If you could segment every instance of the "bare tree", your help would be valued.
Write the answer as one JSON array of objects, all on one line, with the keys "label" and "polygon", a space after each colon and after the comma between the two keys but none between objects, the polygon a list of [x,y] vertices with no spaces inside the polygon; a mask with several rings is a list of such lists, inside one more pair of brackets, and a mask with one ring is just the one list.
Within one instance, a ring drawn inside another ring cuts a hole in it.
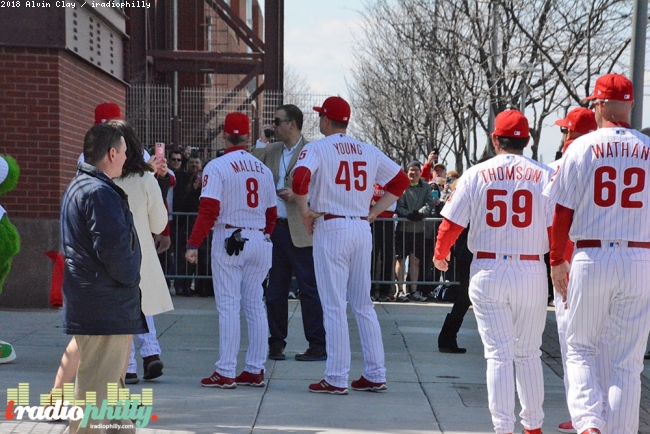
[{"label": "bare tree", "polygon": [[[595,76],[611,71],[625,72],[626,66],[618,66],[629,44],[630,29],[621,23],[630,22],[631,0],[532,0],[403,0],[397,3],[379,0],[364,10],[364,37],[360,40],[351,91],[355,105],[363,114],[362,132],[402,163],[414,158],[423,159],[434,144],[440,148],[442,155],[454,154],[458,171],[475,162],[478,156],[478,137],[491,133],[490,112],[498,113],[508,108],[518,108],[523,94],[531,127],[533,158],[537,158],[543,124],[548,116],[578,104],[587,95]],[[416,137],[425,138],[421,143],[413,142]]]}]

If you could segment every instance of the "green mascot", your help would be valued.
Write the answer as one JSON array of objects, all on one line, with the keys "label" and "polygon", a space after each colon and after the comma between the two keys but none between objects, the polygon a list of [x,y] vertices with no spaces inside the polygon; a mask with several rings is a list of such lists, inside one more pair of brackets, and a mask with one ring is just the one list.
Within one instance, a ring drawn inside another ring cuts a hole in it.
[{"label": "green mascot", "polygon": [[[20,239],[17,230],[10,221],[4,208],[0,204],[0,295],[2,292],[3,285],[9,273],[13,257],[19,252],[20,246]],[[0,155],[0,196],[14,189],[18,181],[20,170],[16,161],[12,157]],[[8,343],[0,340],[0,364],[13,361],[16,357],[13,347]]]}]

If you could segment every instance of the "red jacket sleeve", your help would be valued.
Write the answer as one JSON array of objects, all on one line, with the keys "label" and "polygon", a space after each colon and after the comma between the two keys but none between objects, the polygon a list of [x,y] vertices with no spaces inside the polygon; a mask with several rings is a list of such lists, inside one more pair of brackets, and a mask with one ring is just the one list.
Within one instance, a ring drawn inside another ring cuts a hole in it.
[{"label": "red jacket sleeve", "polygon": [[432,173],[432,169],[433,165],[428,162],[427,162],[422,166],[421,171],[421,177],[423,178],[428,182],[430,182],[433,178]]},{"label": "red jacket sleeve", "polygon": [[294,172],[292,184],[292,189],[295,194],[302,196],[308,194],[308,188],[311,176],[311,172],[308,168],[304,167],[297,167]]},{"label": "red jacket sleeve", "polygon": [[187,242],[188,245],[197,248],[199,247],[208,235],[209,232],[212,228],[220,212],[220,203],[218,200],[209,198],[201,198],[200,200],[198,216],[192,230],[191,236]]},{"label": "red jacket sleeve", "polygon": [[274,206],[266,209],[266,225],[264,231],[265,234],[272,234],[276,223],[277,217],[277,208],[278,207]]},{"label": "red jacket sleeve", "polygon": [[556,204],[552,227],[550,242],[550,266],[556,266],[561,265],[565,260],[565,256],[569,239],[569,231],[572,223],[574,211],[559,204]]},{"label": "red jacket sleeve", "polygon": [[438,260],[444,260],[450,252],[451,248],[461,233],[465,229],[463,227],[445,218],[444,218],[438,230],[438,234],[434,254],[434,258]]}]

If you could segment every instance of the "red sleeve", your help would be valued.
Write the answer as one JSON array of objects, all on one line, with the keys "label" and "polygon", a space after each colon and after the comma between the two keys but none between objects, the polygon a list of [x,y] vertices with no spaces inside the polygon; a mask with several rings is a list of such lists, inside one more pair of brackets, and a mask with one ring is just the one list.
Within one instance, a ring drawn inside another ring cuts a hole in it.
[{"label": "red sleeve", "polygon": [[176,179],[175,174],[172,174],[172,172],[168,172],[170,179],[170,187],[174,187],[176,183]]},{"label": "red sleeve", "polygon": [[384,190],[396,196],[400,197],[408,187],[410,183],[408,177],[404,171],[400,170],[392,180],[391,180],[385,185]]},{"label": "red sleeve", "polygon": [[294,172],[292,184],[292,189],[295,194],[302,196],[308,194],[308,188],[311,176],[311,172],[308,168],[304,167],[297,167]]},{"label": "red sleeve", "polygon": [[427,162],[422,166],[421,171],[421,177],[425,179],[428,182],[432,180],[432,165],[428,162]]},{"label": "red sleeve", "polygon": [[201,198],[200,200],[198,216],[196,221],[194,224],[191,235],[187,243],[189,245],[198,248],[202,243],[212,228],[220,212],[220,203],[218,200],[209,198]]},{"label": "red sleeve", "polygon": [[569,241],[569,231],[572,223],[574,211],[559,204],[556,204],[550,240],[550,266],[556,266],[561,265],[565,260],[565,254],[567,249],[567,245]]},{"label": "red sleeve", "polygon": [[164,230],[162,231],[160,235],[163,236],[169,237],[170,235],[170,227],[169,220],[166,225]]},{"label": "red sleeve", "polygon": [[274,206],[266,209],[266,225],[264,231],[265,234],[272,234],[274,229],[277,218],[277,208],[278,207]]},{"label": "red sleeve", "polygon": [[465,228],[445,218],[439,227],[434,254],[434,258],[440,260],[445,260],[457,238]]}]

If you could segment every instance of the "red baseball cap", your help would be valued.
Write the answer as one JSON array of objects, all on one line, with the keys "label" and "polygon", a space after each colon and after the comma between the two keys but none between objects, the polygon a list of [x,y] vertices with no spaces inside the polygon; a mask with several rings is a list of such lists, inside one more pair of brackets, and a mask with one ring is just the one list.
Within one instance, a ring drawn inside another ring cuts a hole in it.
[{"label": "red baseball cap", "polygon": [[234,112],[227,115],[224,121],[224,132],[233,136],[241,136],[246,135],[250,133],[250,122],[249,118],[245,113]]},{"label": "red baseball cap", "polygon": [[564,128],[581,134],[585,134],[597,130],[598,126],[596,121],[594,112],[593,111],[583,107],[579,107],[570,111],[564,119],[557,120],[554,124]]},{"label": "red baseball cap", "polygon": [[115,119],[122,119],[121,111],[118,105],[114,103],[104,103],[97,105],[94,112],[95,116],[95,125],[101,124],[110,120]]},{"label": "red baseball cap", "polygon": [[351,110],[349,104],[341,97],[332,96],[327,98],[322,105],[322,107],[313,107],[313,110],[332,120],[343,123],[348,123],[350,118]]},{"label": "red baseball cap", "polygon": [[602,99],[625,101],[634,101],[634,91],[632,82],[625,76],[613,73],[601,76],[596,81],[593,94],[585,98],[585,100]]},{"label": "red baseball cap", "polygon": [[498,114],[495,119],[495,128],[493,134],[500,137],[519,138],[529,138],[529,125],[526,117],[522,113],[513,109],[504,111]]}]

